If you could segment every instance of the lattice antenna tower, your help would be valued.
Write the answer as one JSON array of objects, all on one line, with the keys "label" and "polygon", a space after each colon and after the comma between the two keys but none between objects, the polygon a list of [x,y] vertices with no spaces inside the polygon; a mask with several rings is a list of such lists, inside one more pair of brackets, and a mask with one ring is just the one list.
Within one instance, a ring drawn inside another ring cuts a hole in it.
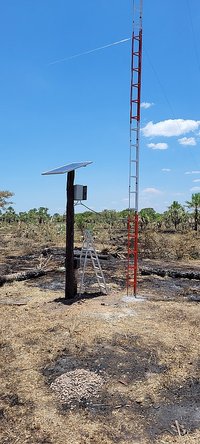
[{"label": "lattice antenna tower", "polygon": [[130,99],[130,144],[129,167],[129,204],[128,227],[128,250],[127,273],[127,294],[131,293],[136,297],[137,289],[138,254],[138,206],[139,184],[139,162],[140,140],[140,116],[141,94],[142,55],[142,20],[143,0],[134,0],[133,5],[133,30],[132,37],[131,60],[131,76]]}]

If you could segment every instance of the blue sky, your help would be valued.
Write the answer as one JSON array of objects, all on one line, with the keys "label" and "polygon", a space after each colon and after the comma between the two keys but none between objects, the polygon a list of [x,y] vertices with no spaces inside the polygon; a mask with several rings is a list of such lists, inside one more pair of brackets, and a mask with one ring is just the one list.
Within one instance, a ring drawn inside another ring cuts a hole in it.
[{"label": "blue sky", "polygon": [[[96,210],[126,208],[128,204],[129,114],[130,69],[130,41],[58,63],[52,62],[103,46],[130,37],[132,30],[132,0],[102,0],[98,2],[91,0],[70,2],[66,0],[5,0],[0,3],[1,88],[0,115],[1,181],[0,188],[14,191],[15,211],[24,211],[34,207],[44,206],[49,208],[51,213],[65,211],[65,176],[41,176],[41,172],[75,161],[93,160],[93,164],[76,172],[76,183],[88,184],[88,198],[87,205]],[[200,89],[199,85],[200,71],[200,0],[143,0],[143,28],[144,40],[142,86],[142,104],[140,174],[140,207],[153,207],[158,211],[164,211],[173,200],[183,203],[190,198],[192,193],[200,191]]]}]

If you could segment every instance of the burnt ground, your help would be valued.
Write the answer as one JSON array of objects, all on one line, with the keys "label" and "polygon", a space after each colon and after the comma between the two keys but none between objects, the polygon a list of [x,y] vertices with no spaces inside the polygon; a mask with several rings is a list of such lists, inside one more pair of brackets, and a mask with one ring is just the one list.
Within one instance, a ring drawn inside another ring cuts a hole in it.
[{"label": "burnt ground", "polygon": [[[199,327],[199,305],[197,301],[200,293],[200,281],[156,276],[139,276],[138,293],[144,297],[143,301],[131,301],[124,299],[126,293],[124,280],[125,268],[123,258],[111,257],[101,262],[109,289],[108,296],[99,295],[92,271],[88,269],[87,293],[70,304],[64,304],[64,272],[53,272],[34,280],[6,284],[0,288],[1,334],[0,350],[1,355],[0,423],[2,444],[61,444],[99,444],[124,443],[137,444],[159,444],[178,443],[191,444],[200,442]],[[49,386],[59,375],[77,369],[84,369],[101,375],[104,382],[97,398],[89,395],[80,400],[67,403],[60,402]],[[39,266],[52,256],[51,261],[55,269],[64,265],[63,249],[52,249],[20,256],[16,254],[6,257],[0,268],[2,273],[16,272]],[[199,270],[199,261],[185,262],[145,261],[139,266],[148,265],[172,269]]]},{"label": "burnt ground", "polygon": [[[178,297],[180,302],[181,297],[191,299],[198,299],[200,285],[199,279],[175,278],[171,278],[168,276],[159,276],[160,268],[164,273],[170,270],[177,272],[185,272],[185,274],[197,274],[199,278],[200,268],[200,262],[196,260],[184,262],[185,261],[172,261],[168,262],[162,259],[156,260],[144,259],[139,261],[139,271],[147,268],[154,269],[155,275],[143,275],[139,272],[139,291],[144,291],[150,294],[151,298],[162,299],[175,299]],[[6,260],[0,264],[0,273],[5,274],[14,273],[42,267],[47,263],[47,267],[58,270],[38,279],[32,284],[47,290],[64,291],[64,270],[60,271],[64,266],[65,260],[65,248],[50,247],[41,249],[24,255],[7,255]],[[101,263],[109,291],[126,291],[126,284],[125,280],[126,272],[126,263],[125,254],[102,254]],[[87,271],[86,282],[86,293],[99,293],[99,289],[94,277],[93,271],[89,264]],[[80,253],[78,248],[75,253]],[[146,289],[149,282],[150,288]],[[156,268],[159,272],[156,276]]]}]

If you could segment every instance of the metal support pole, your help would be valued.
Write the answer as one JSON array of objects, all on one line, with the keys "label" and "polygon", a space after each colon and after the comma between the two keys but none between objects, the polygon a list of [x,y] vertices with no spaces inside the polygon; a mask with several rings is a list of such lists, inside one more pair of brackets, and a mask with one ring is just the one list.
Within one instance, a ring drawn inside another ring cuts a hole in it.
[{"label": "metal support pole", "polygon": [[139,162],[140,140],[140,117],[141,95],[142,54],[142,0],[134,0],[134,17],[132,38],[131,59],[131,77],[130,100],[130,143],[129,166],[129,205],[128,228],[128,244],[127,277],[127,296],[130,290],[136,297],[137,289],[138,252],[138,208],[139,186]]},{"label": "metal support pole", "polygon": [[77,293],[77,284],[75,276],[74,263],[74,186],[75,170],[68,172],[67,177],[67,194],[66,217],[66,260],[65,267],[66,265],[65,287],[65,299],[69,299],[73,298]]}]

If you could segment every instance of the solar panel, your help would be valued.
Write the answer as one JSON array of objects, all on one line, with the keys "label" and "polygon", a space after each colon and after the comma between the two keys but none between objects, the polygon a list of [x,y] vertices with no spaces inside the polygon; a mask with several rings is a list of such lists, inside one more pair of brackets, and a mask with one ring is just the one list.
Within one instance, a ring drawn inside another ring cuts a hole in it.
[{"label": "solar panel", "polygon": [[76,162],[62,166],[52,170],[42,173],[42,175],[60,174],[68,173],[69,172],[77,169],[83,167],[87,166],[89,164],[94,163],[91,161],[86,161],[84,162]]}]

